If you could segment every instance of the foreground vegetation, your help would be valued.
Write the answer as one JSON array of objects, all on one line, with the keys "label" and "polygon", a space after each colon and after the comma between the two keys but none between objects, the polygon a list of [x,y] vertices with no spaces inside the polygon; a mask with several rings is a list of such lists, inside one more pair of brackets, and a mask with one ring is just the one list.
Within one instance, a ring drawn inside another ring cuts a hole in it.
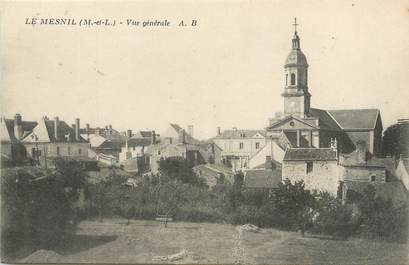
[{"label": "foreground vegetation", "polygon": [[113,174],[111,178],[89,186],[91,203],[90,208],[87,212],[97,218],[119,216],[126,218],[128,222],[132,219],[144,219],[151,220],[158,216],[170,216],[177,221],[230,223],[235,225],[250,223],[261,227],[276,228],[303,232],[308,231],[319,234],[324,234],[344,238],[354,235],[402,242],[407,242],[408,220],[408,204],[393,205],[391,201],[375,196],[375,189],[369,185],[360,198],[349,204],[342,204],[341,200],[326,193],[311,192],[305,189],[303,181],[292,184],[287,179],[274,190],[253,190],[245,189],[242,184],[243,176],[239,174],[235,176],[235,180],[233,184],[220,180],[216,186],[209,190],[204,180],[196,177],[189,166],[182,159],[168,159],[160,162],[160,173],[156,175],[145,176],[135,185],[124,185],[127,180],[119,175]]},{"label": "foreground vegetation", "polygon": [[[402,242],[407,242],[408,222],[408,204],[393,205],[391,201],[376,197],[373,187],[369,186],[359,199],[350,204],[342,204],[340,200],[324,193],[306,191],[303,182],[291,183],[287,180],[272,190],[248,190],[243,187],[243,175],[237,174],[232,184],[220,179],[217,185],[210,190],[203,179],[198,178],[183,159],[167,159],[160,162],[160,174],[140,176],[130,179],[113,168],[110,172],[110,176],[95,182],[86,181],[85,175],[74,166],[61,161],[55,170],[29,170],[11,169],[2,171],[1,187],[2,203],[2,255],[14,256],[20,248],[29,245],[46,249],[54,247],[65,240],[76,227],[80,220],[121,217],[126,219],[128,225],[135,219],[152,220],[159,216],[166,216],[178,221],[226,223],[236,225],[249,223],[265,228],[275,228],[292,231],[300,231],[302,236],[306,232],[327,235],[338,238],[347,238],[351,235]],[[85,194],[85,204],[78,205],[80,194]]]}]

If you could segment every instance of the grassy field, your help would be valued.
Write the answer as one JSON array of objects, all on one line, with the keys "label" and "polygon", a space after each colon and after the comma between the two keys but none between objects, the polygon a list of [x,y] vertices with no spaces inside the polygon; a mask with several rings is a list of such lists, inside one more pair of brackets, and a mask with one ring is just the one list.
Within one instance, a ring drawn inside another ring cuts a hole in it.
[{"label": "grassy field", "polygon": [[159,222],[149,221],[134,221],[129,225],[125,225],[125,220],[85,221],[81,223],[76,235],[66,240],[63,245],[52,251],[38,251],[19,261],[28,262],[100,263],[161,263],[152,259],[156,256],[170,255],[186,249],[188,253],[186,257],[172,263],[204,264],[208,263],[297,264],[408,264],[408,244],[403,244],[369,241],[360,239],[338,240],[308,236],[303,238],[297,233],[280,231],[272,229],[263,229],[258,233],[246,231],[241,232],[235,226],[224,224],[194,223],[186,223],[182,222],[172,223],[165,229]]}]

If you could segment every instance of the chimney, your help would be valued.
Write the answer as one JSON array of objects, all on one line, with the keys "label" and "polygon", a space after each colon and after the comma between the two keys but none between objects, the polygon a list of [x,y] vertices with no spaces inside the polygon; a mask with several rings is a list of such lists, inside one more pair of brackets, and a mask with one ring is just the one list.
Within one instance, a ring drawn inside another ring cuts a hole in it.
[{"label": "chimney", "polygon": [[98,136],[100,135],[100,128],[95,128],[94,133],[97,137]]},{"label": "chimney", "polygon": [[76,118],[75,123],[75,140],[78,141],[80,140],[80,119],[78,118]]},{"label": "chimney", "polygon": [[219,125],[217,128],[217,135],[220,135],[221,133],[221,128]]},{"label": "chimney", "polygon": [[132,130],[128,129],[126,132],[126,135],[128,139],[132,137]]},{"label": "chimney", "polygon": [[54,120],[54,136],[56,141],[60,140],[58,138],[58,133],[59,121],[59,117],[55,117]]},{"label": "chimney", "polygon": [[193,125],[188,125],[188,134],[193,137],[193,127],[194,129]]},{"label": "chimney", "polygon": [[179,142],[182,143],[186,143],[186,133],[184,129],[182,129],[181,131],[180,129],[179,136]]},{"label": "chimney", "polygon": [[113,132],[112,127],[112,126],[111,123],[108,127],[109,133],[109,135],[112,135],[112,130]]},{"label": "chimney", "polygon": [[14,134],[17,139],[21,139],[23,135],[22,120],[22,118],[20,114],[16,114],[14,118]]},{"label": "chimney", "polygon": [[366,142],[362,140],[360,140],[356,142],[357,161],[359,163],[366,163],[367,159],[367,153]]},{"label": "chimney", "polygon": [[88,134],[89,136],[90,132],[90,125],[88,122],[86,125],[86,134]]},{"label": "chimney", "polygon": [[152,143],[153,145],[156,144],[156,133],[154,129],[152,132]]}]

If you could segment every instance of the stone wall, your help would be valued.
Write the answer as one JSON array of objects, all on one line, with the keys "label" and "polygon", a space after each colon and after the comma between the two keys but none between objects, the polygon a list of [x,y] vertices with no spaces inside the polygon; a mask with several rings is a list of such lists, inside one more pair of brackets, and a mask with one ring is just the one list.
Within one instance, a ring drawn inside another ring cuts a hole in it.
[{"label": "stone wall", "polygon": [[322,191],[326,191],[335,196],[336,196],[338,188],[339,182],[339,173],[338,168],[337,161],[311,161],[312,165],[312,171],[307,173],[307,161],[284,161],[282,171],[282,178],[284,181],[287,177],[293,184],[296,180],[297,181],[303,180],[305,184],[306,189]]},{"label": "stone wall", "polygon": [[[341,166],[340,172],[341,174],[341,180],[353,181],[368,182],[374,181],[379,182],[385,182],[386,180],[386,172],[385,168],[370,167],[358,166]],[[374,177],[374,180],[372,180],[372,177]]]}]

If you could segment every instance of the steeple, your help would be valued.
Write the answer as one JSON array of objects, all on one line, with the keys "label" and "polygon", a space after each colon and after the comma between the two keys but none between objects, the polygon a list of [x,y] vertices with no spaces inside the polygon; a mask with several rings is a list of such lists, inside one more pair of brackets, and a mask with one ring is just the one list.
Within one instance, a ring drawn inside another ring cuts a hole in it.
[{"label": "steeple", "polygon": [[293,25],[294,29],[294,35],[292,39],[292,49],[287,57],[284,68],[285,68],[285,87],[283,95],[284,99],[284,113],[287,115],[294,115],[302,117],[305,117],[309,115],[310,103],[310,94],[308,91],[308,64],[305,56],[300,48],[300,39],[298,35],[297,28],[298,25],[295,17]]},{"label": "steeple", "polygon": [[293,23],[294,29],[294,35],[292,41],[292,49],[295,50],[295,49],[299,50],[300,48],[300,39],[297,33],[297,26],[298,26],[296,18],[294,18],[294,25]]}]

